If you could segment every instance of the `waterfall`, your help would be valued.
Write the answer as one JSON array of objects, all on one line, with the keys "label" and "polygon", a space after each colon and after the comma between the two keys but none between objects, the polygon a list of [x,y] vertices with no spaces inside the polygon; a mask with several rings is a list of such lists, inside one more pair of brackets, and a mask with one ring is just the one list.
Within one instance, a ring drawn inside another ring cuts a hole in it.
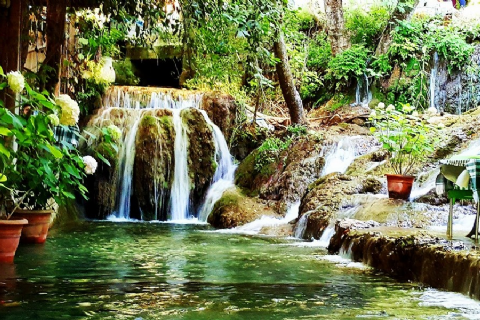
[{"label": "waterfall", "polygon": [[190,178],[188,174],[188,163],[187,159],[188,149],[188,142],[187,131],[181,117],[181,110],[174,110],[173,115],[173,122],[176,134],[174,145],[175,147],[175,156],[174,179],[171,194],[171,220],[176,221],[184,220],[189,218],[189,212],[188,208],[189,204],[190,186]]},{"label": "waterfall", "polygon": [[440,110],[439,106],[436,106],[435,101],[435,95],[436,79],[438,67],[438,54],[439,53],[435,52],[433,58],[433,60],[434,64],[432,70],[431,68],[430,85],[430,108],[435,108],[439,112],[441,111]]},{"label": "waterfall", "polygon": [[358,106],[368,106],[372,99],[372,94],[370,90],[369,80],[365,73],[362,78],[357,79],[356,96],[356,100],[355,104]]},{"label": "waterfall", "polygon": [[346,137],[348,138],[343,138],[333,147],[329,146],[324,148],[322,152],[325,157],[325,164],[321,175],[324,176],[334,172],[344,173],[358,155],[358,151],[356,145],[352,142],[357,137]]},{"label": "waterfall", "polygon": [[212,184],[207,192],[206,198],[199,214],[199,220],[206,222],[215,204],[222,196],[227,189],[234,186],[234,175],[236,167],[233,162],[233,158],[229,151],[227,143],[224,136],[219,127],[214,124],[209,118],[205,111],[201,109],[201,112],[207,122],[211,127],[213,131],[216,153],[215,158],[217,166],[213,179]]},{"label": "waterfall", "polygon": [[[155,213],[153,217],[158,219],[158,213],[162,210],[168,210],[168,220],[173,221],[184,221],[199,214],[202,221],[206,220],[215,203],[227,188],[233,185],[235,167],[224,136],[220,129],[212,122],[204,110],[200,110],[202,98],[201,94],[179,90],[156,88],[128,87],[114,87],[108,91],[103,100],[103,106],[98,115],[93,118],[89,124],[94,127],[103,127],[115,123],[122,131],[122,138],[119,144],[118,157],[118,183],[116,193],[114,210],[110,218],[117,220],[127,220],[131,218],[132,200],[135,196],[133,181],[135,165],[137,132],[144,117],[148,115],[156,118],[158,110],[168,110],[166,114],[171,120],[171,127],[175,133],[173,156],[174,164],[172,169],[173,179],[170,194],[161,195],[162,187],[161,183],[157,178],[153,178],[153,185],[150,196]],[[193,108],[199,110],[208,126],[211,130],[215,147],[215,158],[216,166],[212,182],[206,193],[205,201],[201,206],[200,212],[190,212],[192,183],[189,171],[188,154],[189,143],[188,126],[182,118],[183,110]],[[162,145],[158,141],[153,141],[156,154],[152,156],[151,166],[158,166],[161,161],[157,154],[162,152]],[[140,214],[143,219],[143,213],[140,207]]]},{"label": "waterfall", "polygon": [[304,235],[307,226],[308,220],[310,213],[308,212],[303,215],[302,216],[297,223],[295,230],[294,237],[300,239],[302,239]]},{"label": "waterfall", "polygon": [[121,181],[119,192],[120,196],[118,202],[116,218],[125,219],[129,218],[130,208],[130,202],[132,190],[133,171],[135,156],[135,140],[137,131],[141,118],[140,113],[138,113],[133,126],[126,132],[120,153],[120,160],[119,181]]}]

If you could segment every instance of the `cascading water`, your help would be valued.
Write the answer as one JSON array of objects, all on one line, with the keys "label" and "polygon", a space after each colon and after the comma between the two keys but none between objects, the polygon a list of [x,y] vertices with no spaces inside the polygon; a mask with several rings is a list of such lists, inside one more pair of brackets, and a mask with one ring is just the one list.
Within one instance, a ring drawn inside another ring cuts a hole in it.
[{"label": "cascading water", "polygon": [[439,108],[440,107],[435,104],[435,95],[436,91],[435,90],[436,85],[436,81],[438,66],[438,54],[436,51],[433,56],[433,62],[434,64],[432,70],[431,68],[430,83],[430,108],[435,108],[439,112],[440,112]]},{"label": "cascading water", "polygon": [[322,176],[335,172],[344,173],[358,155],[358,151],[357,148],[353,142],[356,137],[349,137],[342,139],[332,147],[332,146],[325,147],[321,154],[325,157],[325,163],[324,167],[322,171]]},{"label": "cascading water", "polygon": [[187,161],[188,143],[187,131],[181,117],[181,110],[173,110],[173,123],[176,134],[174,146],[175,150],[175,160],[174,179],[171,194],[171,220],[176,221],[181,221],[189,218],[189,206],[190,184],[190,179],[188,173],[188,165]]},{"label": "cascading water", "polygon": [[357,79],[356,96],[356,105],[359,106],[368,106],[372,99],[372,94],[370,90],[369,80],[367,76],[364,74],[362,78]]},{"label": "cascading water", "polygon": [[[118,158],[118,180],[115,210],[110,218],[118,220],[127,220],[131,218],[132,198],[135,194],[133,181],[135,168],[136,154],[138,139],[137,133],[143,120],[147,116],[157,117],[164,116],[169,119],[175,135],[172,147],[173,180],[171,184],[171,190],[162,194],[162,182],[153,174],[153,184],[150,190],[151,194],[152,211],[156,211],[154,217],[158,217],[158,212],[168,210],[167,218],[171,221],[184,221],[193,217],[199,213],[202,221],[206,220],[213,206],[227,188],[233,185],[235,167],[224,136],[221,131],[209,118],[206,112],[200,109],[202,98],[200,94],[168,89],[155,89],[135,87],[114,87],[105,96],[102,110],[100,114],[92,120],[92,126],[101,127],[116,124],[122,131],[122,139],[119,145]],[[192,186],[191,175],[189,171],[189,129],[183,117],[183,111],[193,107],[200,112],[212,133],[213,143],[215,147],[215,157],[216,167],[210,188],[206,192],[205,201],[201,207],[200,212],[191,212],[191,194]],[[156,138],[153,144],[150,166],[158,166],[162,161],[164,147]],[[143,219],[142,208],[138,208]],[[155,172],[156,168],[150,168]]]},{"label": "cascading water", "polygon": [[212,184],[207,193],[206,198],[199,214],[199,220],[206,222],[211,211],[212,211],[215,204],[222,196],[227,189],[234,186],[234,175],[236,167],[233,162],[233,158],[229,151],[227,143],[219,127],[214,124],[209,118],[205,111],[201,109],[201,112],[205,119],[208,125],[210,125],[213,131],[216,153],[215,158],[217,166],[213,179]]}]

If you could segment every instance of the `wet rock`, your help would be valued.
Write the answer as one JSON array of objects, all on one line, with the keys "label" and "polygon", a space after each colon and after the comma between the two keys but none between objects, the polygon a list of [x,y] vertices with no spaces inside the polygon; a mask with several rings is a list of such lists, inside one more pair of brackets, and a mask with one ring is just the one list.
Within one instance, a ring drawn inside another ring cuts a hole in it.
[{"label": "wet rock", "polygon": [[250,123],[244,123],[235,133],[233,136],[233,141],[231,149],[231,152],[234,157],[239,160],[243,160],[256,149],[262,145],[263,141],[267,138],[268,130],[266,129]]},{"label": "wet rock", "polygon": [[230,141],[236,122],[237,103],[231,95],[226,94],[218,92],[207,92],[203,94],[202,106],[201,104],[202,109],[206,111],[209,117],[221,130],[224,135],[227,142]]},{"label": "wet rock", "polygon": [[135,149],[134,180],[134,199],[138,206],[132,206],[131,216],[136,216],[146,221],[153,220],[167,221],[171,187],[173,183],[174,173],[174,150],[175,132],[172,121],[172,116],[171,111],[160,109],[153,113],[144,115],[139,125],[136,137]]},{"label": "wet rock", "polygon": [[300,208],[300,217],[308,213],[308,219],[306,229],[304,234],[304,238],[308,239],[312,238],[319,239],[324,230],[339,211],[345,211],[360,205],[358,201],[358,196],[371,190],[375,191],[382,189],[383,185],[374,178],[356,177],[337,173],[333,173],[319,179],[314,183],[310,185],[307,194],[303,197]]},{"label": "wet rock", "polygon": [[[449,75],[445,61],[440,61],[436,77],[435,100],[435,105],[439,107],[444,111],[451,113],[465,112],[467,109],[478,106],[480,102],[480,78],[477,73],[455,72]],[[471,62],[476,65],[480,66],[480,45],[477,45],[471,57]]]},{"label": "wet rock", "polygon": [[278,217],[274,210],[267,205],[263,204],[261,200],[257,198],[248,197],[241,193],[240,189],[234,187],[224,192],[222,198],[216,202],[212,211],[208,218],[208,222],[215,228],[232,228],[246,224],[260,218],[261,216],[265,215]]},{"label": "wet rock", "polygon": [[319,119],[322,124],[331,126],[333,125],[337,125],[341,123],[353,123],[359,125],[363,125],[366,121],[371,113],[371,109],[367,107],[362,106],[358,106],[352,107],[350,105],[342,106],[338,108],[334,108],[330,105],[331,101],[324,106],[325,107],[320,108],[314,112],[311,116],[312,118]]},{"label": "wet rock", "polygon": [[331,238],[330,243],[328,247],[329,252],[338,254],[339,251],[342,246],[343,242],[345,241],[345,237],[351,232],[349,231],[357,230],[361,230],[381,226],[378,222],[372,220],[368,221],[363,221],[352,219],[344,219],[340,220],[337,220],[335,224],[335,235]]},{"label": "wet rock", "polygon": [[[85,181],[85,185],[89,191],[88,195],[89,199],[85,202],[85,214],[87,218],[94,219],[98,219],[102,220],[109,216],[115,209],[116,200],[117,194],[119,170],[118,156],[117,151],[113,150],[108,144],[101,143],[91,146],[93,150],[101,154],[109,161],[110,165],[107,164],[102,161],[98,161],[98,166],[94,175],[88,175]],[[85,130],[98,137],[101,135],[100,129],[92,127],[87,127]],[[80,148],[85,148],[87,147],[81,144]]]},{"label": "wet rock", "polygon": [[450,202],[449,201],[445,195],[440,195],[440,196],[436,194],[435,190],[430,190],[428,193],[415,200],[415,202],[420,203],[422,203],[436,206],[448,204]]},{"label": "wet rock", "polygon": [[190,179],[192,184],[191,189],[191,197],[190,212],[194,213],[198,212],[205,198],[208,189],[212,181],[217,165],[215,161],[215,147],[212,130],[201,113],[195,109],[186,109],[181,112],[182,119],[187,127],[188,145],[188,164]]},{"label": "wet rock", "polygon": [[379,228],[360,230],[349,229],[349,225],[342,227],[339,224],[338,229],[339,235],[334,236],[338,239],[331,242],[329,249],[330,253],[345,251],[349,253],[354,261],[360,261],[380,271],[404,281],[419,282],[437,288],[463,293],[477,299],[480,299],[480,252],[467,250],[468,246],[462,243],[448,241],[434,237],[422,231],[414,231],[402,229],[395,229],[385,230]]},{"label": "wet rock", "polygon": [[320,176],[324,165],[324,159],[320,156],[321,150],[321,145],[317,139],[312,137],[304,137],[294,140],[288,148],[280,153],[274,162],[264,166],[259,170],[255,168],[256,158],[259,151],[257,150],[253,152],[239,165],[236,175],[236,184],[244,189],[247,194],[256,196],[257,195],[262,199],[278,201],[277,209],[279,213],[285,213],[289,205],[299,200],[306,191],[309,183],[311,183]]}]

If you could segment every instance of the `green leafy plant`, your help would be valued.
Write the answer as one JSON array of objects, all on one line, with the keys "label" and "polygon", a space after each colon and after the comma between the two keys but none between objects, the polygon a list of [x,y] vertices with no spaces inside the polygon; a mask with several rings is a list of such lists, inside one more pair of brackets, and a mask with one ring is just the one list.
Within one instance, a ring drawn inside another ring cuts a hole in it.
[{"label": "green leafy plant", "polygon": [[382,102],[370,115],[371,124],[375,125],[370,129],[378,138],[382,144],[384,149],[391,153],[390,164],[395,174],[404,175],[410,174],[417,164],[424,160],[430,154],[434,151],[434,147],[436,140],[436,128],[426,122],[426,121],[419,117],[417,112],[408,104],[401,104],[397,111],[392,104],[385,108]]},{"label": "green leafy plant", "polygon": [[327,78],[336,81],[336,88],[338,89],[348,87],[351,83],[353,79],[357,79],[367,73],[368,69],[367,66],[367,62],[369,58],[369,50],[361,45],[355,45],[350,48],[337,55],[329,62]]},{"label": "green leafy plant", "polygon": [[[68,140],[57,141],[53,132],[54,126],[58,126],[59,120],[55,113],[62,112],[67,112],[66,106],[61,108],[47,95],[33,90],[28,84],[24,84],[25,91],[22,86],[15,90],[22,98],[19,106],[22,114],[15,114],[3,107],[0,108],[0,202],[1,207],[0,218],[10,218],[16,208],[33,209],[44,209],[53,204],[51,200],[60,205],[64,204],[69,199],[74,199],[77,195],[86,198],[87,190],[82,184],[89,166],[73,144]],[[13,88],[14,83],[10,81],[4,82],[5,76],[0,67],[0,88]],[[18,73],[16,82],[20,82],[24,78]],[[67,116],[62,114],[62,118],[71,119]]]},{"label": "green leafy plant", "polygon": [[382,32],[385,28],[390,18],[390,14],[387,8],[380,5],[373,5],[368,12],[363,8],[356,8],[346,11],[345,20],[345,28],[350,31],[352,44],[362,44],[369,48],[373,49],[377,42]]},{"label": "green leafy plant", "polygon": [[266,167],[271,164],[277,162],[282,151],[286,150],[291,143],[291,139],[288,139],[285,141],[275,137],[273,137],[265,140],[262,145],[258,148],[257,153],[255,157],[255,165],[254,167],[257,172],[263,173]]}]

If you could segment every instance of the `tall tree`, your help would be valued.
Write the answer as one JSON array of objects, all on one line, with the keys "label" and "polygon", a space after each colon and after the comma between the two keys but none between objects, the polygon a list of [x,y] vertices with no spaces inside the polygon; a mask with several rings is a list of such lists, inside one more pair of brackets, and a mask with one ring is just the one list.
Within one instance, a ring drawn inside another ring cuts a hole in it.
[{"label": "tall tree", "polygon": [[295,85],[293,75],[291,71],[283,33],[281,29],[278,33],[277,38],[274,44],[274,48],[275,54],[279,61],[276,63],[276,69],[284,99],[288,108],[292,124],[298,124],[302,125],[306,123],[306,119],[304,113],[303,104],[299,93]]},{"label": "tall tree", "polygon": [[350,43],[345,31],[345,24],[344,20],[342,0],[324,0],[325,12],[327,20],[327,32],[330,43],[331,44],[332,54],[335,55],[350,47]]}]

